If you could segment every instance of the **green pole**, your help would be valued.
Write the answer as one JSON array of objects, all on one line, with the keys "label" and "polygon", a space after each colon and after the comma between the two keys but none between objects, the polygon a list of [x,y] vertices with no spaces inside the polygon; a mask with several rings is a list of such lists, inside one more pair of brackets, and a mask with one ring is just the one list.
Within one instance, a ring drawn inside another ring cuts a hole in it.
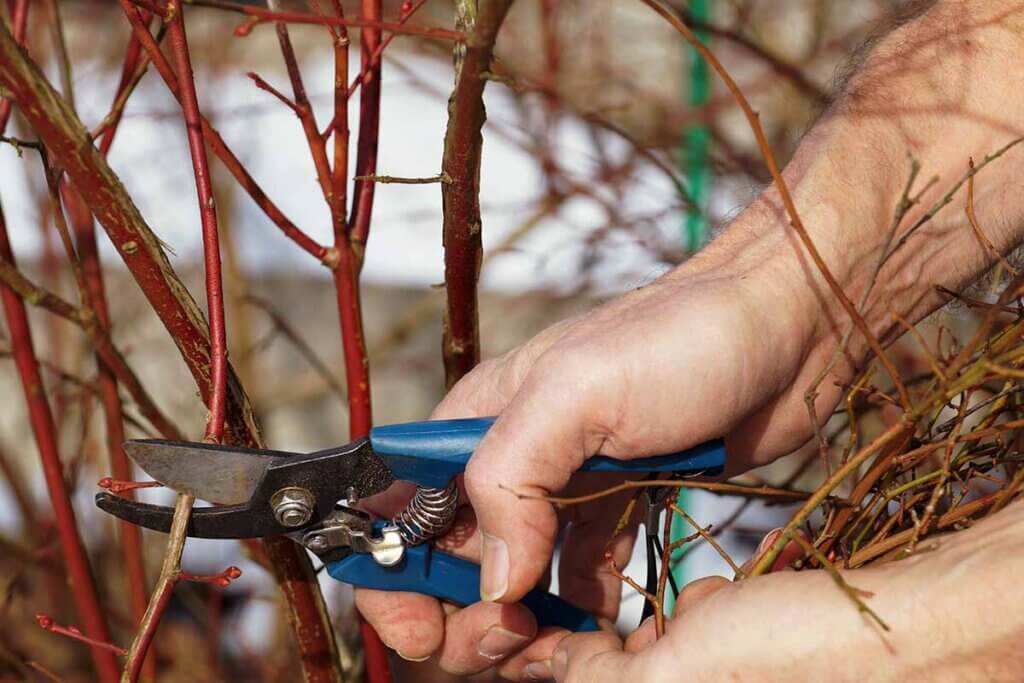
[{"label": "green pole", "polygon": [[[709,127],[702,121],[694,121],[685,131],[678,157],[694,204],[685,216],[682,236],[687,251],[692,254],[706,244],[708,227],[705,213],[707,196],[710,188],[711,176],[708,161],[708,151],[710,140]],[[695,111],[706,105],[710,98],[710,76],[707,64],[694,48],[687,46],[687,56],[689,63],[689,83],[688,102]],[[689,0],[690,15],[697,21],[704,23],[709,19],[709,0]],[[682,587],[687,581],[687,568],[679,550],[671,559],[674,564],[672,572],[678,586]],[[672,521],[671,538],[673,542],[692,533],[684,519],[677,517]],[[686,489],[680,489],[677,498],[677,505],[685,510],[688,506],[690,495]],[[705,31],[696,30],[696,36],[707,45],[709,37]],[[675,600],[670,592],[666,597],[666,609],[670,612]]]}]

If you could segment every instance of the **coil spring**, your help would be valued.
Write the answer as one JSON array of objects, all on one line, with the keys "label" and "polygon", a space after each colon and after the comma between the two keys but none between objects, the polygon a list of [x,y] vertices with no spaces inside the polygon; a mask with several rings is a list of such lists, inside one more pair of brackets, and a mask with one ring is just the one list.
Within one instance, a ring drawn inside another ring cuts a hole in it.
[{"label": "coil spring", "polygon": [[418,488],[416,493],[404,510],[392,519],[392,523],[397,527],[404,541],[409,545],[416,545],[424,543],[445,532],[454,520],[458,502],[458,491],[454,481],[444,488],[432,488],[424,487]]}]

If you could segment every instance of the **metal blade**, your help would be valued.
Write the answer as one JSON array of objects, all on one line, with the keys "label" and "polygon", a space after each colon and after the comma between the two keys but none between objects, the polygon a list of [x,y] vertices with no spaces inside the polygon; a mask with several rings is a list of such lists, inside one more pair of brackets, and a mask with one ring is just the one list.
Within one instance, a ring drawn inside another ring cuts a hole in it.
[{"label": "metal blade", "polygon": [[289,458],[292,454],[276,451],[229,448],[209,444],[155,440],[138,440],[125,442],[126,453],[152,478],[177,492],[190,494],[202,500],[227,505],[242,504],[248,502],[269,466]]}]

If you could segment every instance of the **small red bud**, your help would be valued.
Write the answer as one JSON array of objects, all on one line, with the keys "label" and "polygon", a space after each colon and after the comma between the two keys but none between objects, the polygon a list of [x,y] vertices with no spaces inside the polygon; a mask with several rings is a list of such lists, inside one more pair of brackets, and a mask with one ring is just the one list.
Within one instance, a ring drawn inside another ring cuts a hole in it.
[{"label": "small red bud", "polygon": [[224,571],[225,576],[231,580],[238,579],[242,575],[242,571],[238,567],[234,566],[230,566]]},{"label": "small red bud", "polygon": [[402,21],[412,12],[413,8],[413,4],[411,0],[405,0],[402,4],[400,8],[400,12],[399,16]]},{"label": "small red bud", "polygon": [[37,613],[36,618],[38,625],[45,630],[52,630],[54,623],[53,618],[43,613]]},{"label": "small red bud", "polygon": [[152,481],[144,482],[126,481],[116,480],[108,476],[100,479],[97,483],[98,486],[113,493],[118,494],[137,489],[144,488],[160,487],[163,485],[158,482]]},{"label": "small red bud", "polygon": [[260,22],[258,18],[252,17],[236,27],[234,30],[234,35],[241,38],[248,37],[251,33],[254,27]]}]

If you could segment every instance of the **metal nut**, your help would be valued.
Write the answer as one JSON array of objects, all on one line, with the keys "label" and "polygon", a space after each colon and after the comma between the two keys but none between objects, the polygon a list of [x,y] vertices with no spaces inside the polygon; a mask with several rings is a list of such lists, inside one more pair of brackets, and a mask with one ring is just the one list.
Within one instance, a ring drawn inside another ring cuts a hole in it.
[{"label": "metal nut", "polygon": [[291,528],[303,526],[312,518],[315,504],[315,497],[308,490],[298,487],[286,487],[277,491],[270,500],[276,520],[283,526]]}]

